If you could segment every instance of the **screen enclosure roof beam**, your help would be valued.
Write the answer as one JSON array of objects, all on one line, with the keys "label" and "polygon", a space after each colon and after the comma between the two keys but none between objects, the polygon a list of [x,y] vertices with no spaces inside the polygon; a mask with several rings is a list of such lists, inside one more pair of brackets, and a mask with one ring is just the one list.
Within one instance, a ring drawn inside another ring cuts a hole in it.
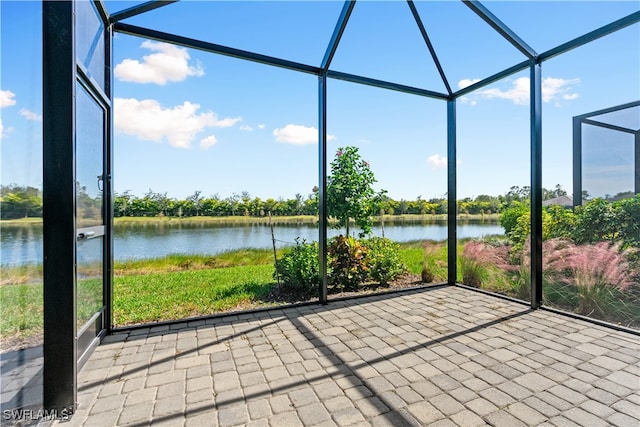
[{"label": "screen enclosure roof beam", "polygon": [[591,112],[575,116],[574,117],[578,119],[583,119],[583,118],[599,116],[605,114],[622,110],[635,107],[640,106],[640,100],[631,102],[612,107],[607,108]]},{"label": "screen enclosure roof beam", "polygon": [[531,60],[526,60],[486,78],[480,81],[461,89],[453,94],[453,97],[459,97],[465,95],[478,89],[500,80],[511,75],[524,70],[528,68],[531,64]]},{"label": "screen enclosure roof beam", "polygon": [[345,2],[331,39],[328,46],[322,62],[321,67],[324,71],[328,69],[334,56],[343,33],[346,27],[348,20],[355,5],[355,0],[352,1],[348,0]]},{"label": "screen enclosure roof beam", "polygon": [[590,125],[608,129],[617,131],[634,135],[638,133],[638,130],[631,129],[624,127],[611,124],[595,120],[585,118],[581,120],[582,123]]},{"label": "screen enclosure roof beam", "polygon": [[109,14],[105,4],[103,0],[93,0],[95,7],[103,22],[109,22]]},{"label": "screen enclosure roof beam", "polygon": [[[114,30],[121,33],[179,45],[184,47],[191,48],[273,66],[320,76],[323,70],[318,67],[238,49],[166,33],[122,23],[114,23]],[[445,100],[450,98],[447,94],[375,79],[329,70],[326,76],[335,79],[342,80],[421,96]]]},{"label": "screen enclosure roof beam", "polygon": [[437,56],[421,18],[414,4],[413,0],[406,0],[409,6],[423,38],[427,46],[443,82],[450,97],[452,95],[452,91],[445,74],[440,62]]},{"label": "screen enclosure roof beam", "polygon": [[536,58],[537,54],[534,50],[515,33],[478,1],[474,0],[463,0],[463,2],[481,18],[521,52],[530,59]]},{"label": "screen enclosure roof beam", "polygon": [[450,99],[449,95],[442,93],[419,88],[370,78],[346,73],[331,70],[327,70],[327,77],[339,80],[347,81],[380,88],[426,97],[446,100]]},{"label": "screen enclosure roof beam", "polygon": [[152,40],[170,43],[185,47],[219,54],[231,57],[242,59],[274,66],[287,69],[318,75],[321,68],[296,62],[225,46],[167,33],[145,28],[122,23],[114,23],[114,30],[121,33],[147,38]]},{"label": "screen enclosure roof beam", "polygon": [[640,22],[640,11],[631,14],[583,35],[563,44],[562,44],[539,55],[539,60],[544,61],[593,41],[631,25]]},{"label": "screen enclosure roof beam", "polygon": [[152,0],[139,5],[131,7],[115,13],[110,16],[109,21],[111,23],[113,23],[141,14],[176,2],[180,0],[164,0],[160,1]]}]

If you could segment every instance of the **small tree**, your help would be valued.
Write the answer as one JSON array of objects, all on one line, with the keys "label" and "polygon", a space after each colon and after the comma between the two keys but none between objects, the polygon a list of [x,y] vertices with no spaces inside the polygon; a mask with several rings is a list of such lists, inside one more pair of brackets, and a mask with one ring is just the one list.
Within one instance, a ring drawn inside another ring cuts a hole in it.
[{"label": "small tree", "polygon": [[371,233],[372,217],[377,211],[377,206],[382,198],[373,189],[372,185],[377,182],[368,162],[362,160],[357,147],[350,147],[338,148],[335,159],[330,163],[331,171],[327,184],[327,212],[329,216],[335,217],[338,221],[337,227],[345,227],[347,236],[349,236],[349,225],[350,219],[354,220],[356,225],[361,229],[360,237]]},{"label": "small tree", "polygon": [[193,193],[195,194],[188,197],[187,200],[188,201],[192,203],[193,211],[194,209],[195,216],[199,216],[202,206],[202,202],[205,198],[201,197],[202,192],[198,190]]}]

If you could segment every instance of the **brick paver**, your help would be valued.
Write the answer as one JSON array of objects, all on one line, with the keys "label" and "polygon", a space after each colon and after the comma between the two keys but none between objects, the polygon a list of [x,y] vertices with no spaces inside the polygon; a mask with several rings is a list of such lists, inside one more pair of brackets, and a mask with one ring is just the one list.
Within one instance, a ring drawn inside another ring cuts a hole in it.
[{"label": "brick paver", "polygon": [[107,337],[79,374],[79,410],[64,427],[124,425],[241,425],[254,426],[340,425],[383,426],[416,425],[468,426],[569,425],[640,425],[640,340],[635,336],[544,311],[530,311],[526,306],[457,287],[443,287],[333,302],[325,306],[301,306],[144,328]]}]

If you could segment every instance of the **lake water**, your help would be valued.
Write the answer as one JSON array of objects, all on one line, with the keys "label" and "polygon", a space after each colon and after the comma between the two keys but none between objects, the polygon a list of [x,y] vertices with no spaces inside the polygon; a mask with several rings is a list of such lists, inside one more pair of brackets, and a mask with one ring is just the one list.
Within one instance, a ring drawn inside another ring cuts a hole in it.
[{"label": "lake water", "polygon": [[[214,226],[202,224],[187,224],[159,222],[143,224],[119,224],[114,231],[114,255],[117,260],[153,258],[177,253],[190,254],[206,254],[213,255],[226,251],[244,248],[272,248],[271,231],[269,225]],[[0,264],[4,266],[13,266],[31,262],[42,263],[42,226],[34,225],[17,227],[3,226],[0,235]],[[427,239],[441,241],[447,239],[447,223],[425,223],[385,224],[384,236],[399,242]],[[310,225],[279,225],[274,227],[277,248],[294,245],[296,237],[309,241],[318,240],[318,228]],[[475,238],[490,235],[501,235],[505,230],[497,223],[458,223],[458,238]],[[382,237],[382,229],[378,226],[373,228],[373,235]],[[328,229],[328,237],[340,234],[341,230]]]}]

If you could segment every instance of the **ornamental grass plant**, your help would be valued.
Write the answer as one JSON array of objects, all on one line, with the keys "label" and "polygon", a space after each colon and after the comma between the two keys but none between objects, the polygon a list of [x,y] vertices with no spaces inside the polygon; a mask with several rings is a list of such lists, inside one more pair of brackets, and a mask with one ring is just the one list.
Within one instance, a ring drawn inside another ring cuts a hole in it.
[{"label": "ornamental grass plant", "polygon": [[[596,243],[578,244],[568,239],[548,239],[543,244],[543,295],[545,304],[587,316],[632,327],[640,327],[640,266],[638,260],[638,249],[625,245],[621,242],[601,241]],[[464,284],[524,300],[530,299],[530,252],[528,239],[520,250],[505,242],[473,240],[465,244],[460,259],[462,278]]]},{"label": "ornamental grass plant", "polygon": [[637,300],[639,275],[633,261],[638,249],[630,248],[623,249],[620,242],[611,243],[604,241],[591,244],[577,245],[567,240],[553,239],[543,243],[543,261],[546,282],[556,284],[556,288],[551,294],[551,301],[568,303],[576,313],[607,320],[613,318],[630,317],[630,321],[640,313],[633,314],[633,300]]}]

